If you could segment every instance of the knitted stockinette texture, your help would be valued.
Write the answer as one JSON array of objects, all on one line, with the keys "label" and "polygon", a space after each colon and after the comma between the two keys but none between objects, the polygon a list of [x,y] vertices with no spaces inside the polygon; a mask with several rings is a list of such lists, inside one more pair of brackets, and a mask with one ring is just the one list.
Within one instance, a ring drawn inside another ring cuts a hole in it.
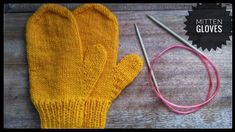
[{"label": "knitted stockinette texture", "polygon": [[82,127],[84,111],[84,104],[87,98],[90,97],[92,91],[103,69],[107,59],[107,55],[104,47],[97,43],[84,50],[81,44],[81,42],[77,24],[72,12],[66,8],[55,4],[45,4],[38,9],[29,19],[26,26],[27,56],[29,67],[30,94],[32,101],[40,115],[41,125],[42,128],[80,128]]},{"label": "knitted stockinette texture", "polygon": [[72,11],[77,21],[77,25],[78,25],[83,48],[88,49],[97,43],[100,43],[106,49],[107,53],[107,61],[104,70],[94,88],[92,92],[87,99],[85,105],[84,117],[83,124],[83,128],[105,128],[107,114],[112,102],[121,92],[139,73],[143,66],[143,60],[139,56],[135,54],[131,54],[126,56],[117,64],[118,47],[118,33],[119,31],[117,18],[115,16],[109,9],[100,4],[85,4]]}]

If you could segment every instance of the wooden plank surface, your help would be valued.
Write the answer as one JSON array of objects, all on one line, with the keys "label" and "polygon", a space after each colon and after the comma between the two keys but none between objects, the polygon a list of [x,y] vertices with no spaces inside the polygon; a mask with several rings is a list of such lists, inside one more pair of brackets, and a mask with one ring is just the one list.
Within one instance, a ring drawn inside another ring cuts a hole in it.
[{"label": "wooden plank surface", "polygon": [[[214,61],[219,71],[221,79],[221,85],[219,93],[214,100],[199,111],[188,115],[178,115],[168,110],[154,94],[150,86],[146,84],[146,75],[147,69],[146,64],[138,76],[120,95],[113,103],[109,111],[106,128],[111,128],[208,128],[232,128],[232,42],[228,41],[226,45],[216,51],[202,51],[210,58]],[[28,76],[25,43],[25,24],[28,18],[39,5],[23,4],[9,4],[8,13],[4,13],[4,128],[39,128],[39,118],[37,113],[30,100],[28,82]],[[134,23],[137,23],[141,32],[148,53],[150,57],[161,50],[175,43],[180,43],[174,38],[155,24],[144,15],[148,14],[153,15],[180,35],[187,39],[185,35],[184,26],[185,17],[190,6],[190,4],[171,5],[167,4],[147,4],[142,7],[137,4],[106,4],[118,16],[120,35],[118,60],[131,53],[136,53],[143,57],[134,28]],[[206,95],[208,84],[207,74],[201,62],[195,56],[185,51],[175,50],[168,54],[164,55],[157,66],[156,71],[161,91],[167,98],[176,103],[185,104],[194,104],[202,101]],[[66,4],[71,10],[79,4]]]},{"label": "wooden plank surface", "polygon": [[[104,3],[105,7],[106,6],[113,11],[141,11],[146,10],[144,11],[151,10],[191,10],[192,6],[196,6],[196,3],[183,3],[185,4],[179,3],[158,3],[160,4],[152,3],[140,3],[142,4],[134,3],[125,4],[109,3]],[[36,10],[41,4],[10,4],[9,3],[8,12],[32,12]],[[61,4],[67,7],[68,8],[73,9],[82,4],[76,3],[78,4],[69,4],[63,3]],[[232,7],[231,3],[223,3],[222,5],[227,7],[229,9],[233,8]]]}]

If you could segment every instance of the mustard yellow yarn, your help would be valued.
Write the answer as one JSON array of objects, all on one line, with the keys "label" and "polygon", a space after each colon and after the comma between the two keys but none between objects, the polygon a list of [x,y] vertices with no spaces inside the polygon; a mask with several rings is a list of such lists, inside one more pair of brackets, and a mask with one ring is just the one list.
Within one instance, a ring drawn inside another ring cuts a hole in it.
[{"label": "mustard yellow yarn", "polygon": [[61,6],[53,4],[45,4],[38,9],[29,19],[26,26],[27,56],[29,68],[30,93],[32,101],[40,115],[41,125],[42,128],[80,128],[82,127],[84,112],[84,104],[86,100],[90,95],[103,69],[107,59],[107,55],[104,47],[97,42],[97,43],[88,48],[84,49],[82,46],[78,27],[75,19],[71,11]]},{"label": "mustard yellow yarn", "polygon": [[107,8],[100,4],[85,4],[72,11],[77,21],[77,24],[79,28],[80,36],[82,43],[82,48],[87,49],[99,42],[107,51],[107,62],[105,66],[104,70],[94,88],[92,92],[87,99],[85,105],[84,113],[83,128],[105,128],[107,113],[112,102],[128,84],[132,82],[134,78],[138,75],[143,66],[142,58],[135,54],[131,54],[126,56],[118,63],[117,62],[119,34],[118,22],[116,16]]}]

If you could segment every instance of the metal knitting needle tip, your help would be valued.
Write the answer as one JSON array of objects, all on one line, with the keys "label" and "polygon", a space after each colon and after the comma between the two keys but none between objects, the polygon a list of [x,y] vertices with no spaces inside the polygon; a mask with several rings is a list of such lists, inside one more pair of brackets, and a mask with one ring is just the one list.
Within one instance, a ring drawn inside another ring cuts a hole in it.
[{"label": "metal knitting needle tip", "polygon": [[150,19],[159,25],[164,29],[174,36],[175,37],[185,44],[199,53],[204,56],[207,56],[205,54],[198,49],[193,46],[187,41],[177,34],[172,30],[170,29],[165,25],[158,20],[152,16],[151,15],[147,15]]},{"label": "metal knitting needle tip", "polygon": [[135,27],[139,41],[144,54],[145,59],[147,63],[147,65],[149,69],[151,76],[155,86],[158,87],[158,86],[155,75],[154,74],[151,68],[151,67],[148,57],[145,47],[143,43],[143,41],[138,28],[137,24],[133,24],[135,25]]}]

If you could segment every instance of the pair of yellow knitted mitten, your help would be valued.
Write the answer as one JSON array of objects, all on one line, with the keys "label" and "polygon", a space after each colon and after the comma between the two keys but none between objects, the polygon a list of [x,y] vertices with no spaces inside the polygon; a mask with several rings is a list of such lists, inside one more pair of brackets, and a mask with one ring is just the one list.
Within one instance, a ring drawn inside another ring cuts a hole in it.
[{"label": "pair of yellow knitted mitten", "polygon": [[141,58],[136,54],[126,55],[117,65],[118,37],[118,23],[116,17],[105,7],[99,4],[86,4],[79,7],[73,11],[59,5],[53,4],[43,4],[29,19],[26,28],[27,54],[29,69],[30,91],[32,101],[39,113],[42,128],[105,128],[107,113],[112,102],[120,93],[138,74],[142,68],[143,62]]}]

